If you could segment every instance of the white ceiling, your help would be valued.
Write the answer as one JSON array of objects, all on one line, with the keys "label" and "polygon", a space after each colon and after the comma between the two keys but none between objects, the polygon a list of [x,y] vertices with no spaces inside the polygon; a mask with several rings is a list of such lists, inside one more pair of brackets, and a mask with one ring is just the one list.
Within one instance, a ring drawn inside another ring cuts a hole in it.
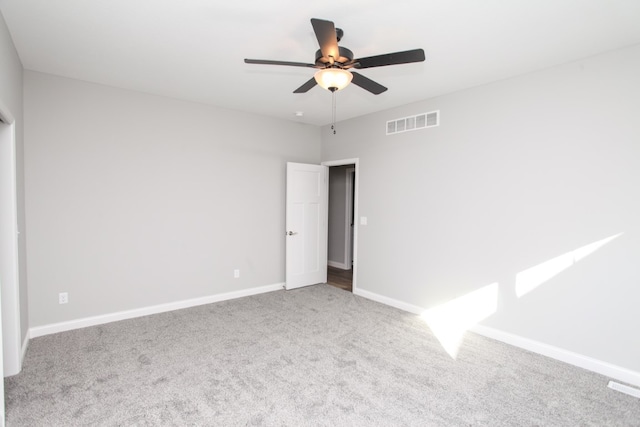
[{"label": "white ceiling", "polygon": [[[318,46],[309,20],[313,17],[334,21],[345,33],[341,43],[360,57],[418,48],[425,49],[427,62],[361,70],[362,74],[388,87],[388,91],[376,97],[353,84],[337,94],[337,117],[342,120],[534,71],[607,51],[640,43],[640,0],[426,0],[326,0],[314,2],[294,0],[0,0],[0,8],[25,68],[92,82],[323,126],[331,121],[331,94],[317,86],[305,94],[292,94],[293,90],[312,77],[314,69],[244,64],[243,58],[287,60],[312,63]],[[305,112],[302,118],[294,116],[297,111]]]}]

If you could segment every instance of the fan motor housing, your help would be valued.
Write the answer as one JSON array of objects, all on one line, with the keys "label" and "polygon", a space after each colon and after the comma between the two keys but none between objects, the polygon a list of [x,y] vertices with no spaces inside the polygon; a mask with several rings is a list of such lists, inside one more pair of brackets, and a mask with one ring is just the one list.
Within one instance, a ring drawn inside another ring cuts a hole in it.
[{"label": "fan motor housing", "polygon": [[[347,48],[339,46],[339,50],[340,58],[334,58],[334,63],[345,64],[353,60],[354,55],[352,51]],[[327,65],[331,62],[329,58],[323,56],[321,50],[317,50],[316,55],[315,64],[318,66],[323,67]]]}]

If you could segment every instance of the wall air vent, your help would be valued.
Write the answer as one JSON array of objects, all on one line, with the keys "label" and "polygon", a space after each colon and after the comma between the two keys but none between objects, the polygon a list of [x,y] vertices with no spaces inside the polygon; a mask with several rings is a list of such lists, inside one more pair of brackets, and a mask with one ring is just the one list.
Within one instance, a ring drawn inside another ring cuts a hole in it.
[{"label": "wall air vent", "polygon": [[434,111],[413,116],[391,120],[386,122],[386,134],[389,135],[393,134],[439,126],[439,110]]}]

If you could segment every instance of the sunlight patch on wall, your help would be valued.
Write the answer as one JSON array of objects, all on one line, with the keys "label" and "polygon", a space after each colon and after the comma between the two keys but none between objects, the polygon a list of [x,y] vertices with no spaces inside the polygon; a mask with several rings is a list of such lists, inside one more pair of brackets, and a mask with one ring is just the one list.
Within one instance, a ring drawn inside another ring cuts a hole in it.
[{"label": "sunlight patch on wall", "polygon": [[470,293],[423,312],[421,316],[426,322],[447,353],[455,360],[465,335],[467,330],[497,311],[498,293],[498,283],[493,283]]},{"label": "sunlight patch on wall", "polygon": [[518,298],[527,294],[539,286],[599,249],[624,233],[619,233],[609,237],[584,246],[544,262],[521,272],[516,275],[516,280],[515,291]]}]

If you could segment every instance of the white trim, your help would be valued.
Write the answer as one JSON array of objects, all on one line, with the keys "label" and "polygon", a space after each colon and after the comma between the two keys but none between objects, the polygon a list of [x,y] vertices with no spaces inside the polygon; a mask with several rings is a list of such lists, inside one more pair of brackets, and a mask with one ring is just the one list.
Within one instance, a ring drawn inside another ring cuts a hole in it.
[{"label": "white trim", "polygon": [[352,158],[350,159],[334,160],[321,162],[321,166],[322,165],[330,167],[335,166],[345,166],[349,165],[354,164],[356,165],[356,171],[357,169],[357,165],[359,161],[359,159],[357,158]]},{"label": "white trim", "polygon": [[521,348],[570,364],[590,371],[634,385],[640,386],[640,373],[599,360],[557,347],[509,333],[481,325],[477,325],[470,329],[471,331],[483,336],[490,338]]},{"label": "white trim", "polygon": [[0,114],[6,124],[12,124],[16,121],[14,117],[11,113],[8,107],[0,100]]},{"label": "white trim", "polygon": [[15,119],[7,107],[0,101],[0,115],[3,119],[2,127],[4,135],[0,141],[0,170],[3,174],[0,178],[3,200],[0,201],[2,222],[0,230],[3,252],[7,258],[3,258],[3,263],[8,260],[11,265],[3,264],[2,299],[2,305],[4,309],[2,328],[3,356],[2,361],[3,367],[2,376],[11,376],[19,373],[22,369],[21,346],[21,334],[19,258],[19,236],[18,221],[16,139]]},{"label": "white trim", "polygon": [[[350,159],[323,161],[321,164],[328,167],[335,166],[354,165],[355,169],[354,204],[353,202],[354,218],[359,218],[359,190],[360,180],[359,175],[360,171],[359,158],[352,158]],[[357,221],[354,221],[353,252],[352,266],[353,270],[352,281],[352,292],[356,293],[357,289],[358,255],[358,244],[359,226],[357,225]]]},{"label": "white trim", "polygon": [[25,336],[25,337],[22,344],[21,357],[21,364],[22,364],[26,355],[27,350],[29,345],[30,339],[29,334],[28,332]]},{"label": "white trim", "polygon": [[419,315],[426,310],[422,308],[397,300],[384,296],[368,291],[360,289],[356,291],[354,289],[354,294],[358,295],[371,300],[405,311],[418,315]]},{"label": "white trim", "polygon": [[[640,386],[640,373],[602,361],[573,352],[564,349],[481,325],[476,325],[469,330],[471,332],[517,347],[597,373],[636,386]],[[359,289],[353,294],[418,315],[423,313],[426,309],[371,292]]]},{"label": "white trim", "polygon": [[[345,223],[344,256],[344,263],[350,270],[353,263],[352,256],[352,240],[353,238],[352,234],[355,223],[354,208],[353,203],[354,199],[354,195],[355,167],[345,168],[345,180],[346,184],[345,193]],[[354,223],[352,226],[352,218]]]},{"label": "white trim", "polygon": [[123,320],[182,309],[197,306],[244,297],[259,294],[281,290],[284,288],[284,282],[270,285],[242,290],[169,303],[135,309],[90,317],[30,328],[29,333],[30,338],[35,338],[41,336],[93,326]]},{"label": "white trim", "polygon": [[328,266],[344,270],[350,270],[350,269],[346,264],[334,261],[328,260],[327,262]]}]

